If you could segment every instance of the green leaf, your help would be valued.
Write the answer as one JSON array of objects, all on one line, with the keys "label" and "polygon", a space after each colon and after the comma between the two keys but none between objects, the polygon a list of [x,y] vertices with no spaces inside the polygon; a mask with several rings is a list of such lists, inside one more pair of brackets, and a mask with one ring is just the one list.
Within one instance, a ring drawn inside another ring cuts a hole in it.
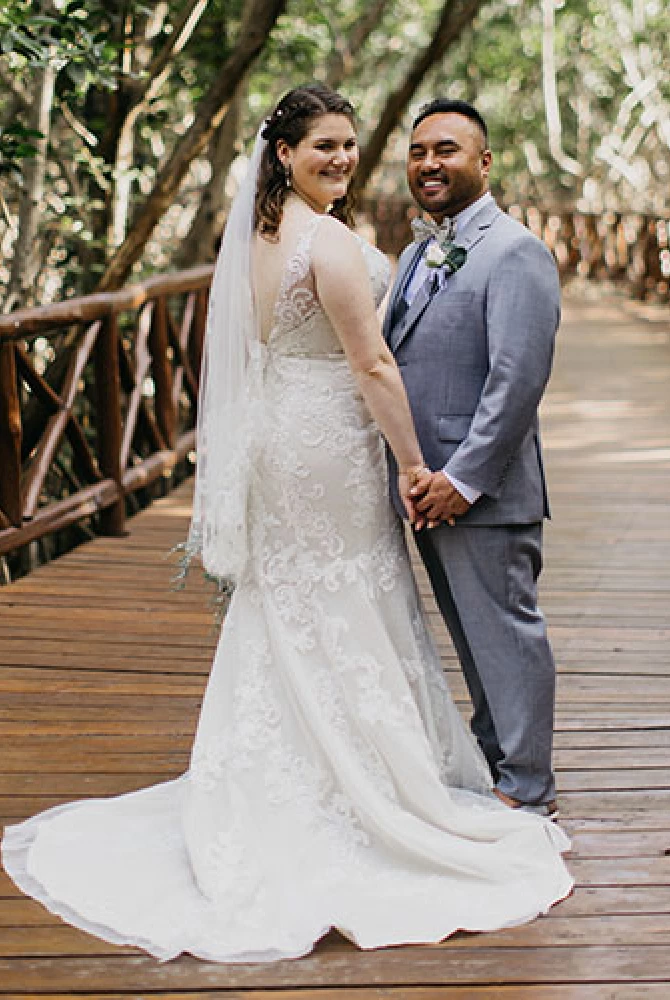
[{"label": "green leaf", "polygon": [[38,155],[38,151],[36,147],[22,142],[21,144],[17,145],[14,151],[15,158],[33,158]]},{"label": "green leaf", "polygon": [[462,267],[465,263],[467,259],[467,250],[463,247],[456,245],[452,245],[446,253],[445,267],[449,267],[450,273],[453,273]]},{"label": "green leaf", "polygon": [[13,123],[5,127],[0,126],[0,134],[7,136],[14,136],[22,138],[35,138],[40,139],[44,138],[43,133],[37,130],[26,127],[19,123]]}]

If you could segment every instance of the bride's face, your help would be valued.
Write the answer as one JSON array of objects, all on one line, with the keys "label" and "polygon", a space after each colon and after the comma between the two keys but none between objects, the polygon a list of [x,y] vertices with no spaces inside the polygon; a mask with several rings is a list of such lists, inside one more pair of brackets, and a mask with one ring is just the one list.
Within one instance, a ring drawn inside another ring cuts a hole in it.
[{"label": "bride's face", "polygon": [[327,113],[314,120],[308,133],[293,149],[281,140],[277,145],[277,155],[284,166],[290,166],[292,176],[291,185],[296,192],[318,211],[326,211],[333,201],[343,197],[346,193],[359,159],[359,152],[356,134],[353,126],[346,115]]}]

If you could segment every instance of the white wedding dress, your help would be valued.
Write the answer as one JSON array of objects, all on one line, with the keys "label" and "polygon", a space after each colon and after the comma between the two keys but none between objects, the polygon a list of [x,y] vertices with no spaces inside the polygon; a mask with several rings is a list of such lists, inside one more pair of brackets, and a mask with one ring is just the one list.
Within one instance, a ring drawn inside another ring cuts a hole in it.
[{"label": "white wedding dress", "polygon": [[[491,794],[487,769],[452,701],[422,615],[400,525],[389,504],[384,445],[360,395],[333,330],[316,297],[310,266],[310,247],[319,223],[315,218],[287,267],[265,356],[264,446],[250,484],[249,563],[227,613],[203,705],[189,770],[182,778],[115,798],[77,802],[53,809],[4,831],[4,866],[19,887],[69,922],[110,942],[137,945],[164,961],[184,952],[215,961],[266,961],[303,955],[332,927],[365,948],[409,942],[437,942],[459,929],[488,930],[528,921],[571,892],[572,881],[560,856],[569,841],[553,823],[502,806]],[[385,258],[365,243],[364,253],[378,300],[389,282]]]}]

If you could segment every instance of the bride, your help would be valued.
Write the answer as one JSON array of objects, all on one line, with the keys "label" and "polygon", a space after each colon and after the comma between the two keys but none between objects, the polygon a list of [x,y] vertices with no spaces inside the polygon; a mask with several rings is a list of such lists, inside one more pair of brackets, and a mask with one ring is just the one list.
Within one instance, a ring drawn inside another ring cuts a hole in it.
[{"label": "bride", "polygon": [[136,945],[164,961],[185,952],[217,962],[267,961],[304,955],[332,927],[363,948],[441,940],[459,929],[488,930],[528,921],[568,894],[573,884],[560,855],[570,846],[564,834],[550,821],[502,805],[492,793],[487,767],[456,711],[422,615],[400,525],[388,502],[384,437],[399,464],[401,492],[411,513],[409,490],[423,463],[398,370],[380,335],[375,309],[389,284],[385,257],[348,230],[348,187],[359,157],[351,105],[321,85],[294,89],[281,100],[259,132],[247,177],[231,211],[213,283],[198,429],[198,473],[189,549],[232,595],[204,700],[189,770],[179,779],[115,798],[76,802],[52,809],[4,832],[3,865],[20,888],[72,924],[113,943]]}]

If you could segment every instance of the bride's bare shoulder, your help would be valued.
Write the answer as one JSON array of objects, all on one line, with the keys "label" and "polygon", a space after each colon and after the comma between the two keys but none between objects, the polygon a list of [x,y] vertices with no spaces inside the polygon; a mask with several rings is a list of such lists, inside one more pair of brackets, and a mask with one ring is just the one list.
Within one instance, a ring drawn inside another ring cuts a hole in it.
[{"label": "bride's bare shoulder", "polygon": [[362,262],[362,253],[359,239],[354,232],[339,220],[331,216],[326,216],[320,222],[314,240],[312,248],[312,258],[314,265],[317,270],[321,267],[337,267],[340,263],[349,267],[360,267]]}]

